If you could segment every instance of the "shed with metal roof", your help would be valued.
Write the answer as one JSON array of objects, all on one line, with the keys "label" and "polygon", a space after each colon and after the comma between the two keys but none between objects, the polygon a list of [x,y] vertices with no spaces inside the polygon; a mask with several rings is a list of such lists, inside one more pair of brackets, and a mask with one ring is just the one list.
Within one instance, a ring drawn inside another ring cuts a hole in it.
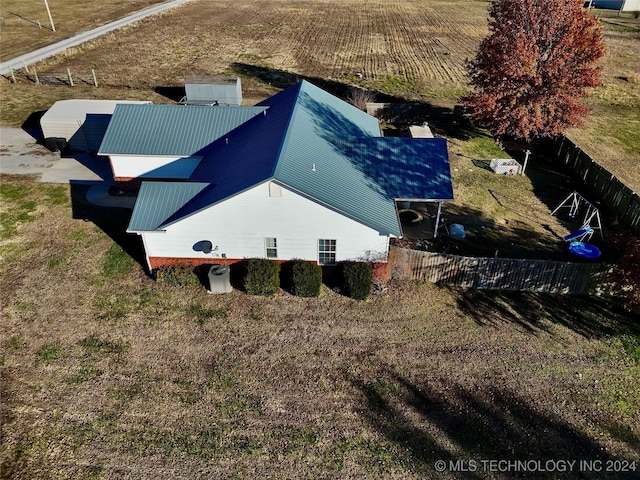
[{"label": "shed with metal roof", "polygon": [[190,76],[185,78],[185,96],[179,103],[187,105],[225,106],[229,105],[238,106],[242,104],[242,92],[241,79],[238,77],[220,77],[198,76]]}]

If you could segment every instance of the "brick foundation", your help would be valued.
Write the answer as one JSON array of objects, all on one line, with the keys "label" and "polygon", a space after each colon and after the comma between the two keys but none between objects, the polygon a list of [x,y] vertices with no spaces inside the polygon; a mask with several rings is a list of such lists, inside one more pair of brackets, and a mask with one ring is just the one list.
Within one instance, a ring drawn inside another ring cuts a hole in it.
[{"label": "brick foundation", "polygon": [[196,266],[208,264],[224,264],[226,259],[226,265],[231,265],[235,263],[239,263],[245,261],[245,259],[234,259],[212,258],[186,258],[164,257],[150,257],[149,262],[152,269],[153,270],[164,267],[175,265],[191,265]]},{"label": "brick foundation", "polygon": [[[150,257],[149,260],[152,270],[173,265],[193,265],[194,267],[209,264],[225,264],[230,265],[244,263],[248,259],[198,258],[153,257]],[[372,262],[373,274],[373,281],[377,283],[386,283],[390,278],[390,269],[388,263],[378,262]],[[333,266],[323,267],[326,277],[332,277],[339,274],[339,268]],[[288,260],[273,260],[281,264],[291,262]]]}]

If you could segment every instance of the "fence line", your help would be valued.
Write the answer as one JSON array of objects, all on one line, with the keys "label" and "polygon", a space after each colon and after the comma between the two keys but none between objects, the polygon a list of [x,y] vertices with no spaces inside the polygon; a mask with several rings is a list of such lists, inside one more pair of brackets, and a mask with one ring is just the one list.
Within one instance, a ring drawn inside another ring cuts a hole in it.
[{"label": "fence line", "polygon": [[621,222],[632,228],[635,232],[640,232],[640,196],[624,184],[610,172],[600,165],[568,138],[562,136],[552,143],[557,156],[582,182],[586,188],[599,198],[601,202],[613,211]]},{"label": "fence line", "polygon": [[63,73],[38,73],[33,66],[30,71],[27,67],[19,69],[15,69],[11,68],[9,75],[13,83],[17,83],[18,79],[37,84],[50,85],[61,85],[74,86],[79,83],[81,83],[98,87],[97,75],[93,68],[89,75],[74,74],[68,69]]},{"label": "fence line", "polygon": [[515,259],[472,257],[419,251],[393,247],[390,255],[391,271],[394,279],[410,279],[471,288],[570,294],[587,294],[604,279],[604,268],[602,264],[561,262],[544,260]]}]

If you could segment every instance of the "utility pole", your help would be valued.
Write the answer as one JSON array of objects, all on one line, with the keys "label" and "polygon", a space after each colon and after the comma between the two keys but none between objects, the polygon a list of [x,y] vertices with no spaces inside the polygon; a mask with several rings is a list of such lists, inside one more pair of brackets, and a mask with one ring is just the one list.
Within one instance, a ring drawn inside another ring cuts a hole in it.
[{"label": "utility pole", "polygon": [[54,24],[49,7],[48,2],[48,0],[44,0],[44,1],[48,15],[50,21],[51,27],[53,32],[55,32],[55,28]]}]

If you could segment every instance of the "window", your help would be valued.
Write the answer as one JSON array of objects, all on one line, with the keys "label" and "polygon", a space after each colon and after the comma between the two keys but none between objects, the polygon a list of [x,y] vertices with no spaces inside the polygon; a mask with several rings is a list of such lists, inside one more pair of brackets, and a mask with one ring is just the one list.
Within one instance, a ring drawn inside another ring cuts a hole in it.
[{"label": "window", "polygon": [[266,257],[269,258],[277,258],[277,238],[268,237],[266,239],[265,237]]},{"label": "window", "polygon": [[336,263],[336,240],[324,239],[318,239],[318,260],[319,264],[332,264]]}]

